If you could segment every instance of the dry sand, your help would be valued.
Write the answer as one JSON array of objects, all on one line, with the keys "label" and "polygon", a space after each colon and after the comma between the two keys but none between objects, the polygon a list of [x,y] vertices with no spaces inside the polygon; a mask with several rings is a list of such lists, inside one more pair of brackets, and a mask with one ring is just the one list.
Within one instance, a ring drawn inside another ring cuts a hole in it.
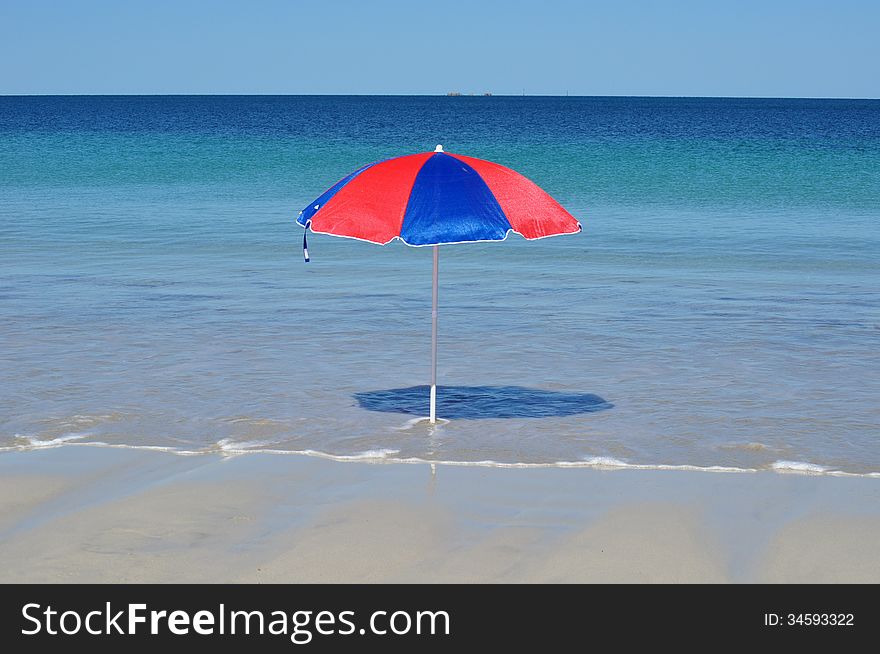
[{"label": "dry sand", "polygon": [[759,582],[879,582],[880,574],[880,480],[769,473],[709,473],[676,471],[561,469],[502,469],[440,466],[433,475],[428,465],[344,463],[293,455],[181,456],[160,452],[69,446],[49,450],[0,453],[0,582]]}]

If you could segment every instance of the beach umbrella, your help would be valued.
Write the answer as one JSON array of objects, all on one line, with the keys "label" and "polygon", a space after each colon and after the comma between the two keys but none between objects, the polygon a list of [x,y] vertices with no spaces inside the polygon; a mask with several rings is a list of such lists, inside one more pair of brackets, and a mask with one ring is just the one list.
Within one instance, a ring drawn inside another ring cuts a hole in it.
[{"label": "beach umbrella", "polygon": [[581,224],[542,189],[519,173],[493,162],[446,152],[439,144],[434,151],[403,156],[368,164],[345,177],[328,189],[300,212],[297,222],[304,227],[303,248],[305,262],[309,261],[307,231],[366,241],[384,245],[398,238],[409,246],[433,248],[432,324],[432,346],[429,421],[436,423],[436,386],[439,246],[446,245],[505,240],[512,231],[530,240],[580,232]]}]

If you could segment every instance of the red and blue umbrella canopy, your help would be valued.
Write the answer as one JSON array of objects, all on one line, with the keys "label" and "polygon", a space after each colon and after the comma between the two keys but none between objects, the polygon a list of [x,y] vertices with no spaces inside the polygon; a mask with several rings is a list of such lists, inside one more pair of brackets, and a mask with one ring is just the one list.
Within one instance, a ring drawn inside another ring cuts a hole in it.
[{"label": "red and blue umbrella canopy", "polygon": [[444,152],[439,144],[435,151],[398,157],[366,165],[336,183],[299,213],[297,222],[304,227],[303,247],[305,260],[309,261],[306,239],[307,231],[362,240],[385,245],[396,238],[411,246],[433,246],[432,335],[431,384],[429,394],[429,421],[436,423],[437,320],[438,312],[438,245],[505,240],[509,233],[515,232],[530,240],[582,231],[580,223],[550,196],[527,178],[504,166],[476,158]]},{"label": "red and blue umbrella canopy", "polygon": [[581,231],[581,224],[542,189],[522,175],[499,164],[467,156],[444,152],[441,145],[435,151],[398,157],[366,165],[337,182],[300,212],[296,222],[313,232],[357,239],[385,245],[396,238],[411,246],[420,246],[504,240],[511,231],[531,240]]}]

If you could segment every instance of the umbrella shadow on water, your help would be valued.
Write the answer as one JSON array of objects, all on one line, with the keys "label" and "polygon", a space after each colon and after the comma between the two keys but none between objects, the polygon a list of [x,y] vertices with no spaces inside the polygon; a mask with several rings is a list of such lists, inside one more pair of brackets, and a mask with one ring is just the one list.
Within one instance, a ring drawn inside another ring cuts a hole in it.
[{"label": "umbrella shadow on water", "polygon": [[[517,386],[437,386],[437,416],[446,419],[532,418],[569,416],[600,411],[612,408],[613,404],[594,394],[565,392],[528,388]],[[427,416],[429,411],[429,386],[414,386],[413,387],[355,393],[354,397],[361,408],[372,411]]]}]

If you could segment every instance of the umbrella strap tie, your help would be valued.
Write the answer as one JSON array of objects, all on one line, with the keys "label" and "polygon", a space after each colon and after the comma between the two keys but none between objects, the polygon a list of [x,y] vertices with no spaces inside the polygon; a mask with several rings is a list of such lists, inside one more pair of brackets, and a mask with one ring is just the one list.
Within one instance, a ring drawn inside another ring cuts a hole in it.
[{"label": "umbrella strap tie", "polygon": [[305,227],[303,235],[303,249],[304,263],[308,263],[310,260],[308,249],[307,237],[308,227]]}]

